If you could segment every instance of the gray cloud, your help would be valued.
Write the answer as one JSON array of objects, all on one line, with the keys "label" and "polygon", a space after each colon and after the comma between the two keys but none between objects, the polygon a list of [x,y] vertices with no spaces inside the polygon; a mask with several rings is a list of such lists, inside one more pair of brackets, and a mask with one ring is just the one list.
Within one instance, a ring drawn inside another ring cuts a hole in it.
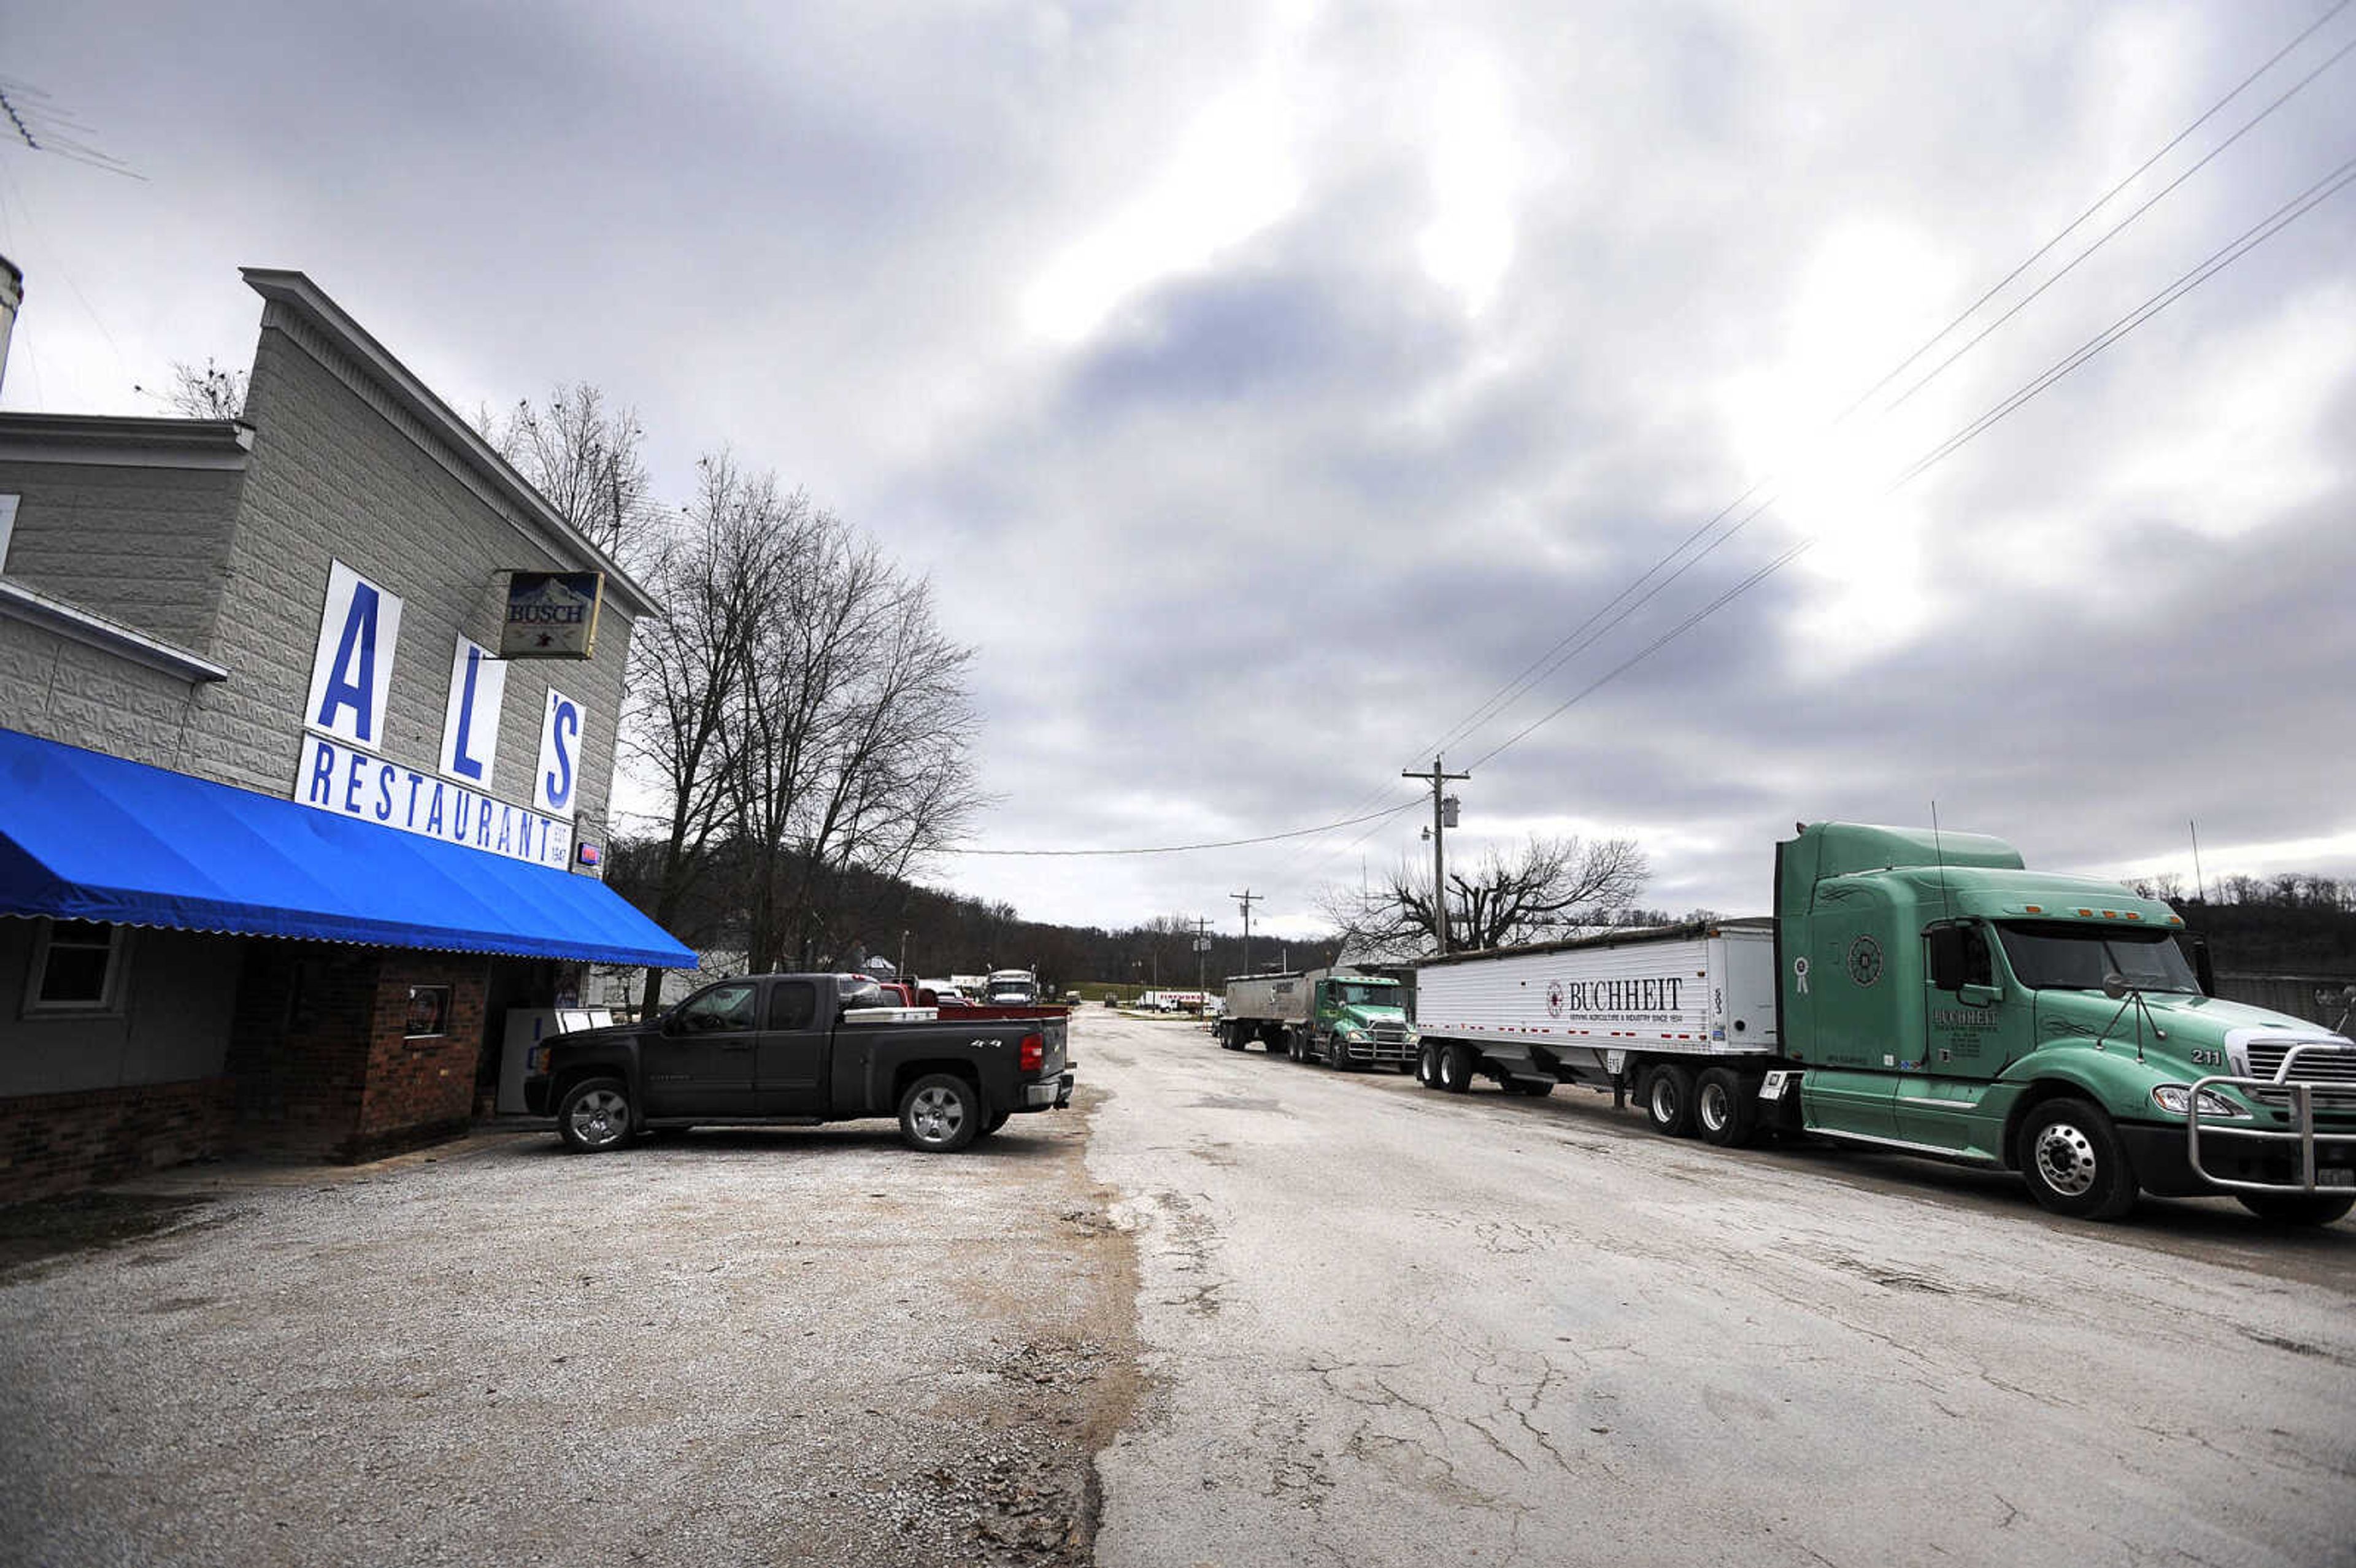
[{"label": "gray cloud", "polygon": [[[171,358],[240,356],[255,314],[230,271],[240,261],[305,267],[454,402],[500,401],[584,377],[641,410],[663,484],[682,494],[694,453],[724,443],[860,523],[936,581],[951,632],[976,645],[991,847],[1139,844],[1257,836],[1411,797],[1398,772],[1753,481],[1782,468],[1851,400],[2314,16],[2293,3],[2052,8],[1479,5],[1440,13],[1259,7],[821,7],[703,19],[612,10],[56,7],[12,21],[10,73],[54,92],[146,186],[0,151],[12,254],[32,289],[6,401],[122,408]],[[2178,852],[2197,817],[2211,870],[2290,840],[2315,869],[2353,874],[2350,426],[2356,421],[2356,194],[2325,206],[1912,485],[1830,500],[1792,482],[1759,521],[1447,754],[1471,763],[1803,538],[1808,555],[1487,762],[1465,786],[1464,852],[1544,825],[1642,835],[1655,848],[1654,903],[1759,908],[1772,837],[1800,817],[1926,818],[2015,838],[2037,863],[2102,870]],[[1885,465],[1955,431],[2344,156],[2356,119],[2343,69],[2309,90],[1891,416],[1850,421]],[[1160,912],[1232,916],[1226,894],[1253,885],[1281,929],[1306,930],[1318,886],[1421,852],[1415,813],[1299,844],[1148,861],[945,859],[939,880],[1048,918],[1121,923]],[[1095,244],[1121,277],[1085,327],[1059,337],[1025,315],[1052,271]],[[1428,263],[1445,213],[1465,244],[1503,225],[1492,290]],[[1199,254],[1190,244],[1262,180],[1284,198]],[[2344,18],[2305,59],[2356,36]]]}]

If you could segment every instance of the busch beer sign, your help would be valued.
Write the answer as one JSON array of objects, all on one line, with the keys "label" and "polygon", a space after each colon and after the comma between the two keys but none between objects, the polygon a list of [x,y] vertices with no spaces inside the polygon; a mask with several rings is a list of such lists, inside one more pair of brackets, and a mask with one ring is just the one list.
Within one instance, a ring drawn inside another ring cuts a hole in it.
[{"label": "busch beer sign", "polygon": [[499,656],[511,659],[537,657],[588,659],[593,654],[603,586],[602,572],[562,572],[519,570],[510,573]]}]

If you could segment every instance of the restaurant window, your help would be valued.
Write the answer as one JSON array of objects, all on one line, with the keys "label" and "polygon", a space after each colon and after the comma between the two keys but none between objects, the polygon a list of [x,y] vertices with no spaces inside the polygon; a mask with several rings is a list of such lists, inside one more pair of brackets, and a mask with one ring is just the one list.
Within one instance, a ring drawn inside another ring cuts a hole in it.
[{"label": "restaurant window", "polygon": [[409,987],[405,1038],[412,1040],[428,1039],[443,1036],[447,1032],[451,994],[451,987],[413,985]]},{"label": "restaurant window", "polygon": [[102,1014],[119,1010],[126,959],[126,927],[106,923],[45,919],[40,922],[29,973],[24,1008],[26,1014]]}]

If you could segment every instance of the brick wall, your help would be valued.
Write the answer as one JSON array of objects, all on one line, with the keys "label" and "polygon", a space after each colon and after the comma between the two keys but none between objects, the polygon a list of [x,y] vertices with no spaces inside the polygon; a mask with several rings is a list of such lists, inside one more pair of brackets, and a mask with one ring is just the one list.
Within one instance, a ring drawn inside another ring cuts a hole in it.
[{"label": "brick wall", "polygon": [[[485,957],[417,952],[384,954],[380,964],[370,1029],[365,1091],[349,1156],[364,1157],[463,1133],[470,1124],[474,1109],[477,1068],[484,1040],[484,1017],[490,962]],[[406,1035],[411,987],[447,986],[450,997],[444,1034],[412,1040]]]},{"label": "brick wall", "polygon": [[144,1171],[216,1155],[225,1147],[231,1113],[231,1092],[227,1079],[214,1078],[189,1082],[0,1099],[0,1203],[18,1202],[125,1179]]},{"label": "brick wall", "polygon": [[[329,944],[257,941],[248,944],[229,1056],[229,1072],[235,1087],[235,1144],[248,1154],[346,1160],[366,1158],[463,1134],[472,1120],[490,960],[477,955],[350,948]],[[447,986],[451,998],[443,1035],[412,1040],[406,1035],[412,986]]]},{"label": "brick wall", "polygon": [[348,1148],[358,1128],[376,1008],[378,952],[327,944],[258,940],[246,944],[226,1063],[235,1090],[234,1143],[241,1152],[331,1158]]}]

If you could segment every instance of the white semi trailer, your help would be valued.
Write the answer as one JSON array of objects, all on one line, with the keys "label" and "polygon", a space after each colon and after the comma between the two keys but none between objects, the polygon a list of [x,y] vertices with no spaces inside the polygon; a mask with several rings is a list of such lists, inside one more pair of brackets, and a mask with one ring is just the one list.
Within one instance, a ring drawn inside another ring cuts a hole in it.
[{"label": "white semi trailer", "polygon": [[[1745,1084],[1741,1069],[1762,1067],[1779,1056],[1773,923],[1762,920],[1726,922],[1665,933],[1583,940],[1433,960],[1417,967],[1418,1078],[1428,1086],[1462,1093],[1479,1077],[1494,1078],[1508,1092],[1542,1096],[1565,1081],[1614,1091],[1634,1084],[1646,1095],[1658,1084],[1665,1098],[1692,1093],[1711,1132],[1747,1125],[1751,1106],[1733,1103]],[[1691,1125],[1693,1101],[1645,1107],[1669,1131]],[[1677,1074],[1655,1074],[1649,1069],[1666,1062],[1682,1069]]]}]

